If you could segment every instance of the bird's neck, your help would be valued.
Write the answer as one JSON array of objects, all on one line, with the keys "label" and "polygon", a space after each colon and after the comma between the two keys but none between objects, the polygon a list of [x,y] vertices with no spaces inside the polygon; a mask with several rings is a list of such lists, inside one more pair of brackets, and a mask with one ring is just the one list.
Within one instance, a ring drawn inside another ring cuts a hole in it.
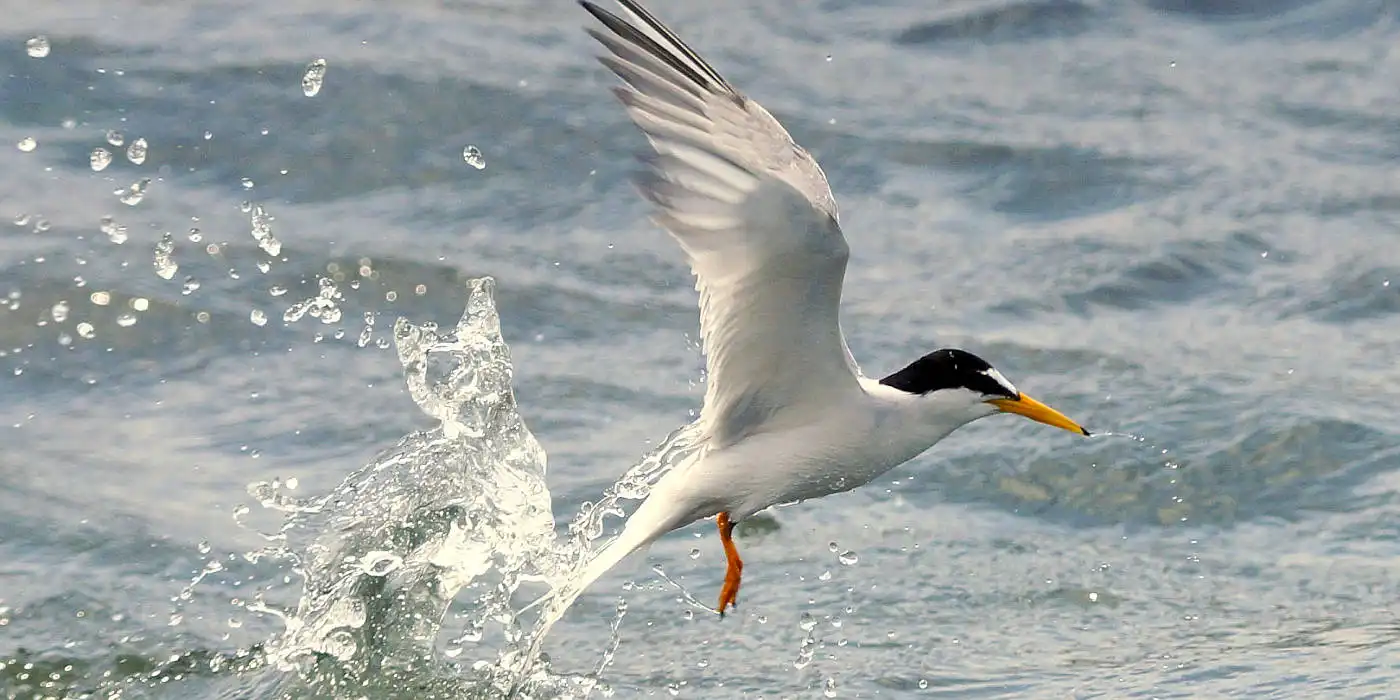
[{"label": "bird's neck", "polygon": [[918,455],[976,417],[966,415],[955,406],[947,405],[927,397],[908,393],[863,377],[860,381],[876,417],[870,438],[872,443],[880,445],[890,452],[890,457],[901,463]]}]

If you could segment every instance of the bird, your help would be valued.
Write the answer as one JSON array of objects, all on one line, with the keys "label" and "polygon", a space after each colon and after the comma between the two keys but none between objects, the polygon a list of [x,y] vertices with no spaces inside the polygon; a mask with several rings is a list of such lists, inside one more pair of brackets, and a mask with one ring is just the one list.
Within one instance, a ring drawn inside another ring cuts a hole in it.
[{"label": "bird", "polygon": [[995,414],[1010,413],[1085,436],[1091,433],[1063,414],[1023,393],[988,362],[961,348],[938,348],[878,381],[862,374],[840,329],[839,310],[849,251],[826,175],[815,160],[766,109],[734,88],[714,67],[635,0],[618,0],[620,15],[587,0],[579,4],[602,25],[584,30],[605,49],[597,59],[623,82],[612,90],[649,144],[633,184],[651,206],[651,218],[679,244],[695,278],[707,384],[698,423],[699,457],[675,467],[659,480],[616,537],[586,563],[556,612],[620,561],[669,532],[714,517],[727,564],[715,611],[721,616],[737,606],[744,565],[733,537],[735,525],[763,510],[855,489],[926,451],[961,426]]}]

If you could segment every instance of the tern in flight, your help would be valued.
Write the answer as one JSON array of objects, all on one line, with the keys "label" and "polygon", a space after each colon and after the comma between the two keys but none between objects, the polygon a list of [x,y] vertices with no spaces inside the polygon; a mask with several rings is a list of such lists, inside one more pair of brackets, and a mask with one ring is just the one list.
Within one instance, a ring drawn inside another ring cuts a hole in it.
[{"label": "tern in flight", "polygon": [[740,93],[679,37],[634,0],[619,0],[621,16],[585,0],[579,3],[603,25],[586,31],[607,50],[599,60],[624,82],[613,90],[650,144],[635,186],[654,206],[653,220],[680,244],[696,278],[707,383],[699,425],[701,448],[698,458],[679,465],[660,480],[617,537],[587,564],[564,605],[624,557],[668,532],[714,516],[728,564],[717,607],[719,614],[737,603],[743,565],[732,536],[735,524],[767,508],[855,489],[924,452],[959,427],[997,413],[1011,413],[1083,435],[1090,433],[1062,414],[1022,393],[987,361],[960,349],[937,349],[879,381],[863,376],[847,346],[837,317],[849,252],[826,176],[815,161],[762,106]]}]

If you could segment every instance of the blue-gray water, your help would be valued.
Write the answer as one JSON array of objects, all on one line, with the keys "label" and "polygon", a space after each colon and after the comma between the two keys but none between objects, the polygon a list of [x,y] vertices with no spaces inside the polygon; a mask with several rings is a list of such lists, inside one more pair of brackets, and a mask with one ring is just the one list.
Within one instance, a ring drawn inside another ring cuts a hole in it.
[{"label": "blue-gray water", "polygon": [[[738,616],[697,615],[639,559],[627,563],[582,599],[546,644],[557,672],[589,672],[605,647],[618,594],[628,599],[617,658],[602,674],[621,697],[894,697],[1392,697],[1400,680],[1400,428],[1400,178],[1400,5],[1382,0],[1127,0],[804,2],[653,0],[652,7],[742,89],[771,109],[827,169],[853,250],[843,316],[851,347],[868,374],[880,375],[939,345],[960,345],[988,358],[1022,388],[1095,429],[1141,436],[1084,440],[1009,417],[982,421],[864,490],[776,511],[777,526],[742,539],[747,574]],[[278,521],[249,498],[246,483],[295,476],[300,494],[322,494],[426,419],[410,401],[388,337],[395,317],[455,322],[471,276],[494,275],[522,412],[549,453],[555,511],[563,520],[699,407],[694,295],[681,257],[625,181],[642,141],[623,117],[581,26],[588,16],[567,0],[73,2],[10,3],[0,37],[0,696],[274,697],[277,685],[216,660],[252,656],[281,624],[242,605],[258,589],[295,603],[298,574],[273,561],[243,562]],[[724,560],[708,525],[661,540],[650,557],[704,601],[716,595]],[[334,314],[283,323],[286,309],[318,294],[318,276],[337,281]],[[269,258],[249,233],[252,206],[262,206],[283,249]],[[303,95],[302,72],[317,57],[329,64],[320,94]],[[159,277],[152,252],[168,230],[178,272]],[[236,573],[182,591],[213,557]],[[113,193],[151,177],[143,200],[129,207]],[[31,58],[27,39],[47,35],[49,55]],[[125,155],[137,137],[149,144],[140,166]],[[89,166],[96,147],[115,155],[100,173]],[[463,162],[466,145],[481,149],[484,170]]]}]

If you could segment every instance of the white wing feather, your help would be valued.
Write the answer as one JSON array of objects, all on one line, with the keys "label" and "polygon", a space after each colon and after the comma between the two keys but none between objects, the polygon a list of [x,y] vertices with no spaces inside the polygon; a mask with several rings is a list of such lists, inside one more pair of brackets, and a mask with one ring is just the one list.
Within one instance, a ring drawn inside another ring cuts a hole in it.
[{"label": "white wing feather", "polygon": [[712,447],[722,447],[789,420],[800,421],[806,405],[846,400],[850,392],[859,391],[858,371],[839,326],[839,305],[849,249],[838,223],[835,204],[822,169],[765,109],[736,91],[673,33],[632,0],[619,0],[631,23],[583,0],[582,5],[612,32],[588,31],[612,53],[599,59],[627,83],[615,91],[654,149],[636,182],[642,194],[658,207],[653,219],[672,234],[688,256],[700,295],[701,335],[706,355],[708,383],[701,420]]}]

